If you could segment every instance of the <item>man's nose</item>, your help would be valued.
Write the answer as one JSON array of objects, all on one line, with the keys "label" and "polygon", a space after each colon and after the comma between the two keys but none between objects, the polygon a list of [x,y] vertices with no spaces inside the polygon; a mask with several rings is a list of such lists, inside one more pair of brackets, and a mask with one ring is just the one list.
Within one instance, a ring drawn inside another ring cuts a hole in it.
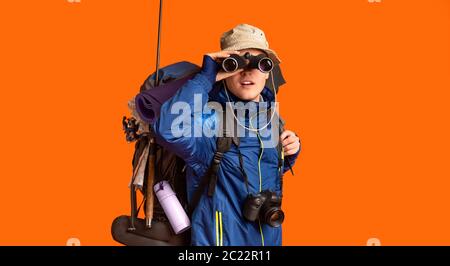
[{"label": "man's nose", "polygon": [[252,73],[255,69],[244,68],[244,70],[240,73],[242,77],[247,76],[251,76],[254,74]]},{"label": "man's nose", "polygon": [[251,74],[253,70],[253,69],[246,67],[245,67],[241,73],[241,75],[251,75]]}]

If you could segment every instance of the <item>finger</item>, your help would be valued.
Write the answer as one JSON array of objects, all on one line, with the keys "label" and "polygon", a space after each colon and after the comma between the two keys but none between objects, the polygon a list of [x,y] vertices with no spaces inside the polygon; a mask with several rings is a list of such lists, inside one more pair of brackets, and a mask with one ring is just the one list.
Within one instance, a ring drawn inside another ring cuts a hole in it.
[{"label": "finger", "polygon": [[223,50],[225,51],[220,51],[226,53],[227,54],[231,54],[229,55],[234,54],[240,54],[240,51],[234,50]]},{"label": "finger", "polygon": [[293,143],[288,145],[284,148],[284,151],[285,155],[293,154],[297,152],[299,148],[299,144],[297,143]]},{"label": "finger", "polygon": [[222,51],[218,52],[209,54],[213,59],[225,58],[230,56],[232,54],[239,54],[239,52],[237,51]]},{"label": "finger", "polygon": [[295,135],[289,135],[283,139],[284,144],[285,143],[289,143],[293,142],[297,140],[297,136]]},{"label": "finger", "polygon": [[288,137],[284,139],[281,143],[283,146],[284,148],[287,144],[288,145],[295,142],[295,139],[292,139],[292,137]]},{"label": "finger", "polygon": [[284,145],[284,150],[286,151],[290,151],[289,150],[297,148],[299,144],[296,142],[292,143],[291,143],[285,146]]},{"label": "finger", "polygon": [[280,139],[283,140],[287,137],[291,135],[295,135],[294,132],[293,132],[289,130],[284,130],[280,136]]},{"label": "finger", "polygon": [[288,151],[286,151],[284,152],[285,156],[287,156],[295,154],[298,150],[296,149],[292,149]]},{"label": "finger", "polygon": [[286,137],[282,142],[283,147],[289,144],[294,143],[299,141],[298,137],[297,137],[294,135],[289,135],[291,136]]}]

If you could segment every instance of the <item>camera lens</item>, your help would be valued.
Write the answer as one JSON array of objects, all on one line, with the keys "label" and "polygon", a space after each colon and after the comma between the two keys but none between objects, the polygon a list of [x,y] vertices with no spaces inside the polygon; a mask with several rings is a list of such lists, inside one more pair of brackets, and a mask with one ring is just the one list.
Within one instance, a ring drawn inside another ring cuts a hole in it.
[{"label": "camera lens", "polygon": [[238,62],[235,58],[231,57],[227,58],[225,58],[222,63],[222,67],[224,71],[229,72],[233,72],[237,70],[239,66]]},{"label": "camera lens", "polygon": [[264,58],[262,58],[258,63],[258,67],[261,72],[266,72],[264,73],[270,72],[273,68],[273,62],[270,58],[266,57]]},{"label": "camera lens", "polygon": [[284,220],[284,213],[281,209],[277,208],[270,208],[269,210],[265,212],[264,217],[264,222],[268,224],[273,227],[280,227]]}]

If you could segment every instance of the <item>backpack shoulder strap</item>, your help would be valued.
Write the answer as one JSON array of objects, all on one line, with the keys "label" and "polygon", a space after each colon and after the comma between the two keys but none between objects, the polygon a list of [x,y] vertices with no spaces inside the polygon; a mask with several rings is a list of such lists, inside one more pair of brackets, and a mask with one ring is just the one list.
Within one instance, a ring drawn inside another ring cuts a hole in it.
[{"label": "backpack shoulder strap", "polygon": [[233,143],[237,146],[239,146],[239,140],[237,136],[232,136],[227,129],[226,117],[226,113],[225,111],[221,113],[221,118],[219,121],[219,132],[223,133],[219,135],[216,140],[216,150],[210,165],[208,169],[202,178],[199,185],[194,194],[189,205],[189,215],[192,215],[202,196],[206,186],[208,186],[208,196],[212,197],[214,193],[218,178],[218,171],[222,160],[225,153],[230,150],[231,146]]}]

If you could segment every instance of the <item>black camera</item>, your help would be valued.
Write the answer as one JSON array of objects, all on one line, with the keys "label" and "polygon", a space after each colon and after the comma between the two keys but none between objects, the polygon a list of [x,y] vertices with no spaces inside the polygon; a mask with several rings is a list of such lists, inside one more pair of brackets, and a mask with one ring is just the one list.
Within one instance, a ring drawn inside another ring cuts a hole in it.
[{"label": "black camera", "polygon": [[242,57],[236,54],[233,54],[226,58],[222,62],[222,69],[226,72],[233,72],[239,69],[243,68],[252,69],[254,68],[259,70],[264,73],[268,73],[273,69],[274,65],[273,61],[270,58],[263,54],[258,55],[254,56],[248,52]]},{"label": "black camera", "polygon": [[284,219],[284,213],[281,209],[281,197],[278,197],[275,192],[273,192],[266,190],[254,195],[250,194],[245,201],[243,209],[243,216],[249,221],[253,222],[258,219],[263,222],[268,224],[273,227],[279,227],[283,223]]}]

